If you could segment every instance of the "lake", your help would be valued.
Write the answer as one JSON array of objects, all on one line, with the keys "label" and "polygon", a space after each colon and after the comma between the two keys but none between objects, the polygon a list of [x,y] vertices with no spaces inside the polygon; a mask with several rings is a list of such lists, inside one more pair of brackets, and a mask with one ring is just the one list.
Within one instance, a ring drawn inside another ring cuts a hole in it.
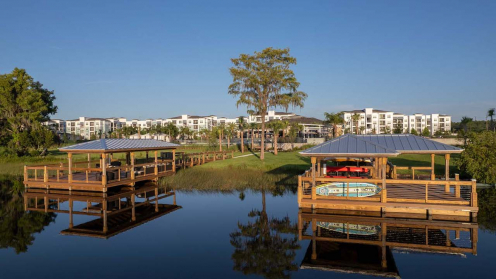
[{"label": "lake", "polygon": [[[242,278],[247,276],[265,278],[369,278],[373,275],[397,278],[493,278],[493,265],[496,261],[495,208],[496,195],[494,189],[480,189],[479,193],[481,209],[478,224],[390,218],[352,216],[343,214],[302,211],[298,209],[296,194],[288,191],[274,195],[270,191],[218,192],[176,191],[175,196],[166,196],[168,192],[161,189],[157,194],[153,190],[135,193],[134,199],[125,194],[107,204],[108,215],[105,222],[94,213],[100,210],[99,195],[92,196],[90,203],[74,201],[72,207],[62,194],[50,193],[46,209],[53,212],[45,213],[43,193],[27,193],[23,196],[11,192],[16,185],[1,187],[0,262],[0,278],[131,278],[143,277],[166,278]],[[158,205],[154,204],[155,194],[162,195]],[[135,210],[126,210],[134,200]],[[106,221],[106,232],[101,231]],[[24,206],[32,209],[25,213]],[[89,198],[84,196],[74,200]]]}]

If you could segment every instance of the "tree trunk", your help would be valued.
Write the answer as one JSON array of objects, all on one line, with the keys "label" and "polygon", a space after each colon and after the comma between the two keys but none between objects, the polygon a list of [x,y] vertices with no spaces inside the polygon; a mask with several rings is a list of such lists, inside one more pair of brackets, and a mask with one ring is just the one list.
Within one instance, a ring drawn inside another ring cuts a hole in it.
[{"label": "tree trunk", "polygon": [[274,155],[277,155],[278,153],[278,131],[276,134],[274,131]]},{"label": "tree trunk", "polygon": [[230,137],[227,137],[227,147],[229,150],[230,146]]},{"label": "tree trunk", "polygon": [[265,146],[265,120],[266,110],[262,111],[262,115],[261,132],[261,150],[260,159],[263,160],[264,160]]},{"label": "tree trunk", "polygon": [[254,144],[254,129],[252,129],[251,132],[251,149],[253,152]]},{"label": "tree trunk", "polygon": [[243,131],[242,129],[241,134],[241,153],[244,153],[244,141],[243,136],[244,138]]},{"label": "tree trunk", "polygon": [[219,151],[222,151],[222,133],[220,133],[219,136]]}]

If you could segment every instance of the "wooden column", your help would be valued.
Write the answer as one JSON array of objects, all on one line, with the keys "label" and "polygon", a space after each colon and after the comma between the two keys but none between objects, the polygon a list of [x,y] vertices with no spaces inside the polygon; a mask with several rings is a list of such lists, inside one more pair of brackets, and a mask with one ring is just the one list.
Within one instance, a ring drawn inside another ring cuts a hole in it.
[{"label": "wooden column", "polygon": [[321,160],[318,160],[317,167],[317,172],[316,172],[318,177],[321,177]]},{"label": "wooden column", "polygon": [[73,176],[72,173],[72,153],[68,153],[68,173],[69,171],[68,176],[68,183],[72,183]]},{"label": "wooden column", "polygon": [[154,151],[155,167],[154,172],[155,170],[155,175],[158,175],[158,151]]},{"label": "wooden column", "polygon": [[106,186],[107,182],[106,165],[106,154],[104,153],[101,154],[102,158],[101,162],[102,162],[101,166],[102,172],[102,185],[105,186]]},{"label": "wooden column", "polygon": [[316,242],[316,236],[317,230],[316,219],[314,218],[312,218],[312,251],[311,258],[312,260],[316,260],[317,259]]},{"label": "wooden column", "polygon": [[316,165],[316,157],[311,157],[312,170],[311,174],[312,178],[312,199],[315,200],[316,198],[316,169],[315,171]]},{"label": "wooden column", "polygon": [[91,162],[90,164],[91,160],[91,154],[89,153],[87,154],[88,162],[88,168],[91,168]]},{"label": "wooden column", "polygon": [[435,154],[431,154],[431,180],[435,180]]},{"label": "wooden column", "polygon": [[135,161],[134,156],[134,152],[131,152],[130,155],[131,171],[131,179],[133,180],[135,179],[135,175],[134,162]]},{"label": "wooden column", "polygon": [[24,180],[25,182],[28,181],[28,174],[27,167],[28,166],[24,165]]},{"label": "wooden column", "polygon": [[381,173],[382,183],[382,189],[381,202],[385,203],[387,202],[387,198],[386,179],[386,174],[387,158],[380,158],[382,159],[382,163],[381,165],[382,169]]},{"label": "wooden column", "polygon": [[445,179],[448,180],[449,180],[449,168],[450,154],[445,154]]}]

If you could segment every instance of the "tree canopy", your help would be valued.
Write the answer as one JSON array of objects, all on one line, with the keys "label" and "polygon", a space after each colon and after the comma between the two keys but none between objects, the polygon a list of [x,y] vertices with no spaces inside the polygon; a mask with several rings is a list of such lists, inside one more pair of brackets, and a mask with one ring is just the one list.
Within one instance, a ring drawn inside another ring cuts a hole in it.
[{"label": "tree canopy", "polygon": [[[22,69],[15,68],[11,73],[0,75],[0,125],[3,131],[0,135],[0,142],[7,142],[10,151],[14,152],[19,156],[28,154],[29,150],[35,146],[34,140],[39,144],[39,139],[33,138],[39,132],[46,133],[46,128],[40,126],[42,122],[49,120],[49,116],[57,113],[57,108],[54,104],[55,97],[54,92],[44,88],[40,82],[36,81]],[[41,145],[50,145],[54,142],[47,142]],[[32,135],[33,130],[39,131]],[[48,140],[51,137],[43,137]]]},{"label": "tree canopy", "polygon": [[[296,58],[290,56],[290,49],[277,49],[269,47],[259,52],[252,54],[242,54],[237,58],[230,59],[234,66],[229,69],[233,80],[232,84],[229,86],[228,93],[238,98],[237,106],[246,105],[248,109],[256,111],[261,116],[261,128],[262,132],[261,141],[261,146],[264,147],[265,141],[265,117],[269,108],[281,107],[287,110],[290,107],[303,107],[303,103],[308,94],[297,90],[300,85],[289,66],[296,64]],[[264,160],[264,148],[261,148],[261,152],[260,159]]]},{"label": "tree canopy", "polygon": [[477,179],[478,182],[494,184],[496,183],[496,133],[489,131],[478,133],[468,133],[468,140],[463,153],[462,151],[460,158],[457,162],[458,166],[463,173],[469,175],[473,178]]}]

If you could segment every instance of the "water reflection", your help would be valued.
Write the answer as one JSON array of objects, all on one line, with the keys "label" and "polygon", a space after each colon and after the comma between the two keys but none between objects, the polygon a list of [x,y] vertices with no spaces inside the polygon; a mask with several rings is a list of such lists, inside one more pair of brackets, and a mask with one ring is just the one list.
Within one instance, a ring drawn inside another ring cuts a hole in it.
[{"label": "water reflection", "polygon": [[263,276],[266,278],[290,278],[290,271],[297,271],[297,265],[293,262],[297,251],[300,247],[298,240],[298,231],[297,224],[292,223],[289,217],[279,218],[268,217],[265,195],[265,190],[262,188],[262,210],[254,209],[249,212],[248,216],[255,219],[245,224],[239,223],[236,231],[230,234],[230,241],[235,250],[232,255],[232,259],[234,263],[233,269],[241,272],[246,275],[254,274]]},{"label": "water reflection", "polygon": [[[61,234],[68,235],[87,236],[101,238],[109,238],[125,231],[162,216],[182,208],[176,204],[175,192],[166,190],[165,188],[152,185],[144,185],[136,188],[126,187],[107,193],[87,192],[56,190],[27,189],[24,195],[24,207],[27,212],[51,214],[56,213],[64,213],[69,215],[69,224],[67,229],[61,231]],[[76,225],[73,224],[73,215],[81,215],[98,217],[99,218]],[[174,202],[171,204],[162,204],[158,201],[171,196]]]},{"label": "water reflection", "polygon": [[320,210],[320,211],[301,209],[298,216],[299,240],[311,240],[300,269],[314,269],[337,272],[354,273],[397,278],[401,278],[394,259],[394,253],[432,253],[448,255],[465,256],[465,254],[477,254],[478,228],[476,223],[449,221],[431,221],[404,214],[388,217],[375,216],[362,212],[354,212],[354,215],[340,215],[341,212]]},{"label": "water reflection", "polygon": [[28,251],[28,246],[32,245],[35,239],[34,234],[42,231],[48,225],[55,220],[56,214],[52,213],[30,212],[26,212],[24,209],[22,194],[23,185],[21,179],[9,178],[0,178],[0,249],[5,248],[13,248],[17,254]]}]

